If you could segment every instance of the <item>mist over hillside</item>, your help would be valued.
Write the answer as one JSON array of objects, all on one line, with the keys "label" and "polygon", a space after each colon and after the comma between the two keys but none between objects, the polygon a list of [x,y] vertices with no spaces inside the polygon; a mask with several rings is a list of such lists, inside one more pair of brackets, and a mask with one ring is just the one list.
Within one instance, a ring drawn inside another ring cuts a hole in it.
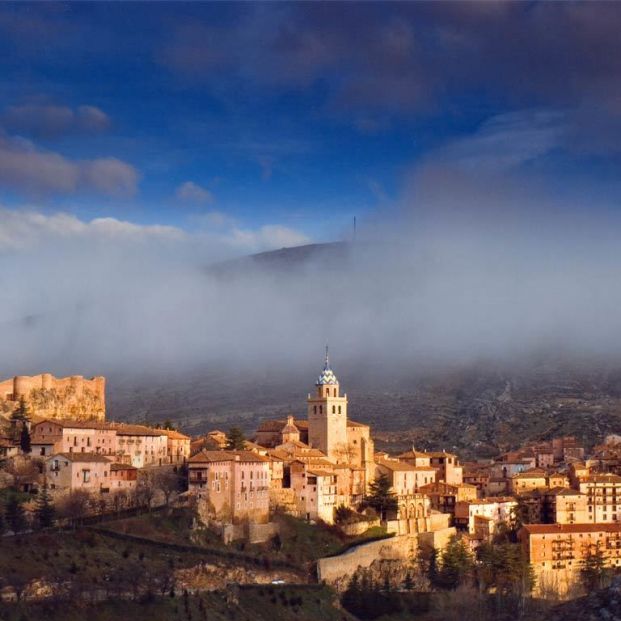
[{"label": "mist over hillside", "polygon": [[[117,272],[77,286],[68,278],[38,283],[47,294],[44,305],[33,304],[19,321],[5,322],[5,338],[4,375],[42,371],[108,375],[108,412],[112,418],[156,422],[170,418],[192,434],[239,423],[250,433],[262,418],[305,413],[305,398],[321,368],[324,344],[330,343],[335,371],[350,397],[352,417],[370,423],[379,431],[409,431],[396,437],[398,441],[481,452],[526,438],[573,431],[591,441],[620,423],[621,377],[615,324],[613,284],[615,261],[602,273],[597,255],[587,256],[568,274],[566,263],[577,249],[537,240],[518,231],[509,242],[486,231],[460,239],[430,232],[429,227],[416,237],[306,245],[200,265],[197,254],[182,259],[146,248],[125,257]],[[606,257],[605,241],[600,240],[597,253]]]},{"label": "mist over hillside", "polygon": [[[409,429],[414,441],[469,446],[517,440],[526,435],[574,431],[590,438],[617,425],[618,371],[621,366],[621,291],[621,257],[618,251],[619,214],[606,198],[592,198],[586,212],[583,198],[541,186],[529,165],[554,145],[549,137],[563,135],[562,117],[531,114],[503,117],[429,155],[406,175],[398,197],[360,219],[356,242],[317,243],[273,250],[283,231],[271,237],[270,251],[249,256],[204,231],[97,221],[86,224],[61,216],[3,220],[1,287],[7,294],[0,309],[0,370],[4,376],[35,373],[107,375],[111,417],[157,421],[172,417],[191,433],[239,422],[250,431],[260,418],[290,411],[304,412],[304,400],[320,368],[325,344],[329,342],[335,368],[352,401],[352,416],[386,430]],[[502,162],[488,149],[490,142],[506,154]]]}]

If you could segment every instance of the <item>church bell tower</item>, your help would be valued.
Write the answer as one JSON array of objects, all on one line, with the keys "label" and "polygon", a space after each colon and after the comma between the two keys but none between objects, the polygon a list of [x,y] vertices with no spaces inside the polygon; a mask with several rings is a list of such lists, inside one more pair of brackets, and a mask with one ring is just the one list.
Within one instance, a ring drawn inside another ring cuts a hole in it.
[{"label": "church bell tower", "polygon": [[341,396],[338,381],[330,366],[328,352],[327,346],[324,368],[316,382],[314,395],[309,394],[307,399],[308,417],[309,444],[325,453],[329,459],[337,463],[347,463],[347,395]]}]

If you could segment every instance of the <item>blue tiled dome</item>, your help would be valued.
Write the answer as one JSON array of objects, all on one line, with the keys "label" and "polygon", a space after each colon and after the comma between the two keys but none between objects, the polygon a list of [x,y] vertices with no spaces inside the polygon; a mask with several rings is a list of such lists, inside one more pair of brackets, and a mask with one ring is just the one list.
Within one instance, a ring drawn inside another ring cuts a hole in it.
[{"label": "blue tiled dome", "polygon": [[324,368],[322,372],[319,376],[316,383],[317,386],[324,385],[335,385],[339,383],[336,376],[330,367],[327,346],[326,349],[326,355]]}]

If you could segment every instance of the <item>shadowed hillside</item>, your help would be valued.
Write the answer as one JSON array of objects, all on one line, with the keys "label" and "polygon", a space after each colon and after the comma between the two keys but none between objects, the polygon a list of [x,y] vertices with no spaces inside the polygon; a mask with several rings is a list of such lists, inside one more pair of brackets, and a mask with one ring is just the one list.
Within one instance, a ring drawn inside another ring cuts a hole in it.
[{"label": "shadowed hillside", "polygon": [[[337,342],[333,344],[335,369],[344,390],[349,394],[351,418],[373,424],[380,448],[404,448],[415,443],[418,447],[455,449],[467,455],[486,455],[528,439],[545,438],[561,434],[575,434],[588,443],[596,442],[603,434],[621,429],[621,369],[609,360],[580,358],[543,351],[507,362],[490,359],[442,364],[405,359],[388,346],[373,356],[343,359]],[[317,359],[302,357],[294,363],[274,361],[266,351],[266,361],[241,360],[236,364],[229,363],[198,365],[184,374],[165,368],[142,377],[123,374],[109,378],[109,415],[119,419],[158,421],[172,419],[189,433],[201,433],[212,428],[240,425],[250,434],[264,418],[293,414],[305,416],[305,397],[312,387],[321,363],[319,356],[323,343],[317,343]],[[358,257],[351,244],[337,243],[279,250],[212,266],[209,271],[228,281],[251,279],[258,273],[279,277],[314,278],[328,266],[342,279]],[[295,359],[295,343],[291,343],[290,359]]]}]

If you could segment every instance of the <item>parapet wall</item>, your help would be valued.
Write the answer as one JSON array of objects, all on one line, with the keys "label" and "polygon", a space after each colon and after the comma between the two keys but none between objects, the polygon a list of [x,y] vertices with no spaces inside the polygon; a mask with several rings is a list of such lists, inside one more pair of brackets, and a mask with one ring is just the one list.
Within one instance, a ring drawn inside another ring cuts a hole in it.
[{"label": "parapet wall", "polygon": [[361,544],[338,556],[328,557],[319,559],[317,563],[318,578],[320,582],[324,581],[338,589],[343,588],[358,568],[365,568],[371,566],[375,561],[384,560],[390,560],[408,562],[416,557],[418,540],[416,535],[398,535],[391,538]]},{"label": "parapet wall", "polygon": [[55,418],[92,419],[105,420],[105,378],[101,376],[86,379],[80,375],[76,375],[63,378],[56,378],[48,372],[33,376],[18,376],[0,382],[0,402],[4,402],[4,409],[14,409],[23,397],[32,413],[37,415]]}]

